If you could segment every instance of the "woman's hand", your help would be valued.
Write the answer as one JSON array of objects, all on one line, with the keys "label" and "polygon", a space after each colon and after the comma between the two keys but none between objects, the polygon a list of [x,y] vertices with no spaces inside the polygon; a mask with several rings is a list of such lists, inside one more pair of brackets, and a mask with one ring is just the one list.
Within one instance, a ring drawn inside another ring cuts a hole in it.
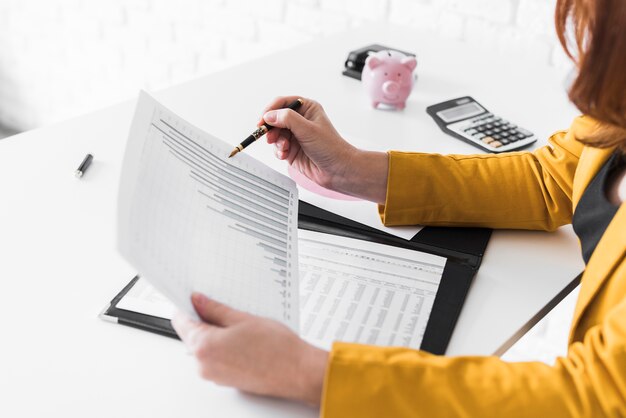
[{"label": "woman's hand", "polygon": [[285,326],[273,320],[262,318],[236,310],[212,300],[200,294],[193,294],[192,302],[199,315],[205,322],[198,322],[179,312],[172,321],[172,325],[182,340],[197,359],[201,376],[218,384],[235,387],[244,391],[264,395],[274,396],[302,401],[314,405],[320,404],[328,353],[305,342]]},{"label": "woman's hand", "polygon": [[284,160],[312,180],[323,187],[369,200],[381,203],[385,202],[388,164],[386,153],[361,151],[344,140],[335,129],[320,104],[307,98],[297,112],[285,107],[299,96],[278,97],[267,106],[259,125],[265,122],[274,127],[266,134],[268,144],[275,144],[277,158]]}]

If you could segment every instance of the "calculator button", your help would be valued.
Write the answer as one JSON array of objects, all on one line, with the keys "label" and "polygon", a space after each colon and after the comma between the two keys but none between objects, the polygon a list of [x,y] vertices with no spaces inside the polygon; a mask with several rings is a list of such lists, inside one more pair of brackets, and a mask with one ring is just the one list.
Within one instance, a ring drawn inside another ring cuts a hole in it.
[{"label": "calculator button", "polygon": [[485,131],[485,127],[483,126],[479,126],[475,129],[479,132],[483,132]]},{"label": "calculator button", "polygon": [[503,124],[502,123],[498,121],[495,121],[493,124],[494,126],[499,127]]},{"label": "calculator button", "polygon": [[502,146],[503,144],[501,142],[497,141],[494,141],[489,144],[489,145],[495,148],[498,148]]},{"label": "calculator button", "polygon": [[510,143],[510,141],[506,139],[502,139],[498,142],[500,142],[504,145],[506,145]]},{"label": "calculator button", "polygon": [[507,131],[502,131],[501,133],[500,131],[500,136],[504,138],[511,136],[509,135],[511,134]]},{"label": "calculator button", "polygon": [[465,131],[467,134],[472,135],[478,132],[477,131],[476,129],[466,129]]},{"label": "calculator button", "polygon": [[489,123],[484,126],[488,129],[492,129],[494,126],[491,124]]},{"label": "calculator button", "polygon": [[493,134],[494,132],[491,130],[485,130],[484,133],[489,136]]},{"label": "calculator button", "polygon": [[502,137],[498,134],[493,134],[492,137],[496,140],[500,140]]},{"label": "calculator button", "polygon": [[528,136],[532,136],[532,132],[526,130],[521,128],[517,128],[517,131],[522,134],[528,137]]},{"label": "calculator button", "polygon": [[493,142],[494,142],[494,138],[490,137],[491,136],[487,136],[483,138],[482,137],[482,142],[489,144]]},{"label": "calculator button", "polygon": [[492,130],[497,133],[501,132],[501,129],[497,127],[496,127]]},{"label": "calculator button", "polygon": [[521,140],[522,139],[526,138],[526,135],[524,135],[520,133],[519,133],[515,136],[517,136],[517,138]]},{"label": "calculator button", "polygon": [[485,137],[486,135],[482,133],[477,133],[472,135],[475,139],[479,140]]}]

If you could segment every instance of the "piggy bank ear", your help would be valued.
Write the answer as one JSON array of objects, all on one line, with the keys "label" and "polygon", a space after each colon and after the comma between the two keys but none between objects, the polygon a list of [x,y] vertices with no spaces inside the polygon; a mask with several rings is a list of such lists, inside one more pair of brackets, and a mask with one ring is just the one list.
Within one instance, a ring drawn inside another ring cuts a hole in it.
[{"label": "piggy bank ear", "polygon": [[366,63],[366,64],[370,69],[374,69],[377,67],[382,64],[382,62],[378,57],[371,55],[367,58]]},{"label": "piggy bank ear", "polygon": [[416,68],[417,62],[415,57],[406,57],[402,59],[401,64],[405,66],[411,71],[412,71]]}]

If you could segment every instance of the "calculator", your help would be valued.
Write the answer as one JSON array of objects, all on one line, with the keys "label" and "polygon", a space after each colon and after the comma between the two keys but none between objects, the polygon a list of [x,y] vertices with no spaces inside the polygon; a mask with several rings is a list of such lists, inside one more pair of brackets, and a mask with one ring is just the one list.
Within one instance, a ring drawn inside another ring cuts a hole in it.
[{"label": "calculator", "polygon": [[516,150],[529,146],[537,140],[536,136],[531,132],[490,112],[470,96],[466,96],[429,106],[426,110],[444,132],[479,148],[494,153],[498,153]]}]

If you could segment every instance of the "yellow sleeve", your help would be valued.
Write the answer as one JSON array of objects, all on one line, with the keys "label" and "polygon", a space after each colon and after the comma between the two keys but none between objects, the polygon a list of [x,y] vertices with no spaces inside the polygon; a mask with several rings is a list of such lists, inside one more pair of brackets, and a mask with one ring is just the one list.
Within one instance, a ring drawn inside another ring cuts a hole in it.
[{"label": "yellow sleeve", "polygon": [[321,414],[322,418],[439,417],[499,417],[513,418],[518,417],[626,417],[626,298],[601,324],[590,329],[585,335],[584,341],[571,344],[567,357],[558,359],[554,366],[538,363],[507,363],[495,357],[444,357],[402,348],[384,348],[341,343],[336,343],[331,353],[325,380]]},{"label": "yellow sleeve", "polygon": [[394,151],[389,152],[389,166],[386,203],[378,207],[383,224],[388,226],[414,224],[446,226],[480,226],[494,228],[536,229],[553,230],[572,221],[572,184],[579,158],[584,146],[576,138],[576,131],[590,124],[589,118],[580,117],[575,119],[569,131],[556,132],[549,140],[549,144],[533,152],[518,152],[493,155],[446,155],[398,152]]}]

